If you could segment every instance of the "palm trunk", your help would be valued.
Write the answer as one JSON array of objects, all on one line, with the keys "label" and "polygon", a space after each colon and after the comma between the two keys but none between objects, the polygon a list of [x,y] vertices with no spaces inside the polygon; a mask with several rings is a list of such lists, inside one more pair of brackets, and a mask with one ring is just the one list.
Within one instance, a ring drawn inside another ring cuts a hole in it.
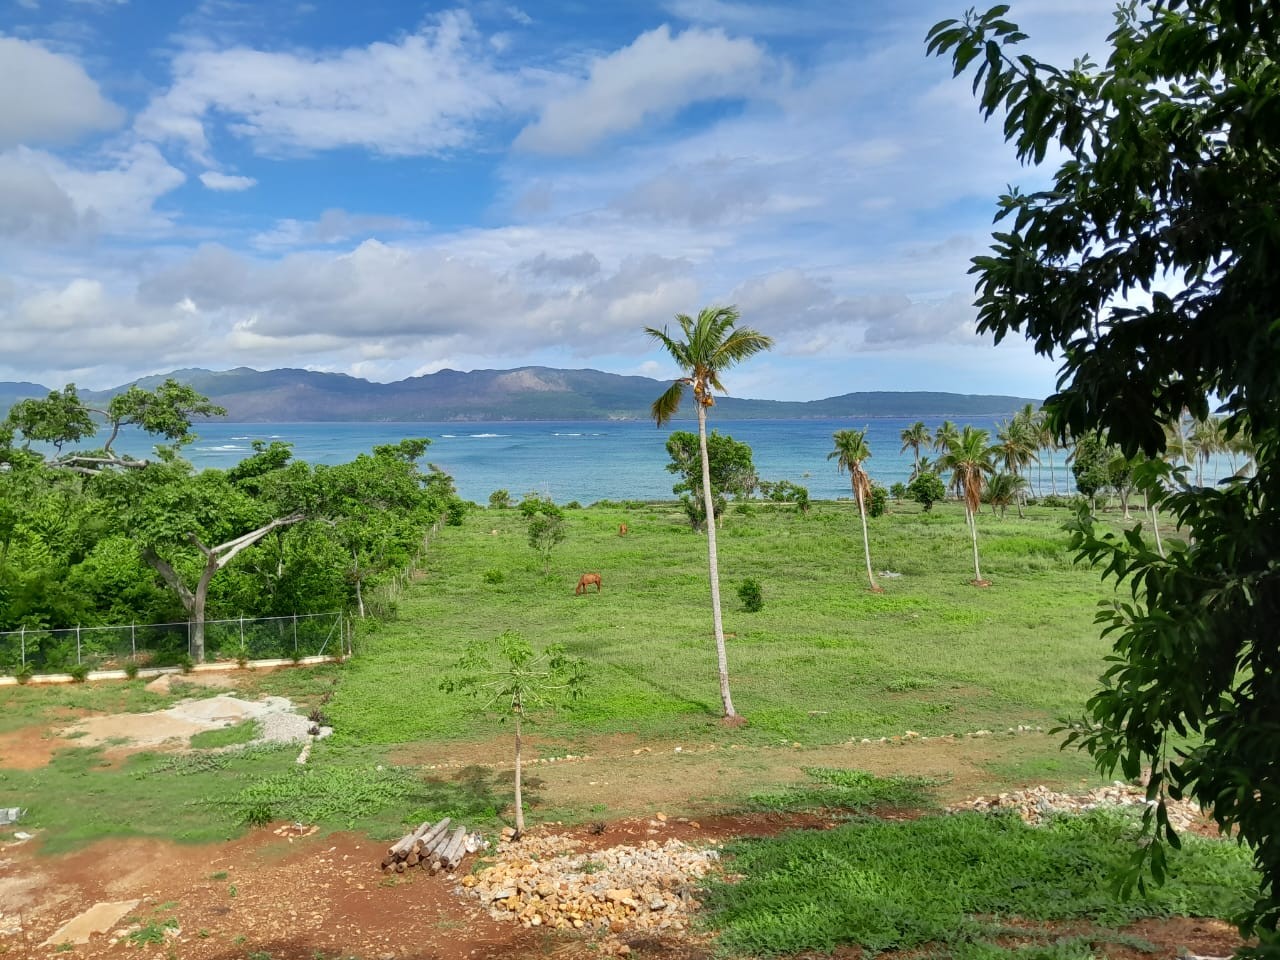
[{"label": "palm trunk", "polygon": [[515,828],[516,832],[513,839],[517,839],[523,834],[525,826],[522,799],[522,752],[521,707],[518,701],[514,713],[515,747],[514,788]]},{"label": "palm trunk", "polygon": [[971,533],[975,574],[975,583],[982,583],[982,578],[979,566],[979,558],[976,531],[976,516],[974,511],[970,509],[966,502],[966,511]]},{"label": "palm trunk", "polygon": [[729,684],[726,646],[722,621],[714,508],[714,500],[711,487],[707,441],[705,407],[697,402],[703,495],[708,542],[709,576],[721,698],[725,718],[732,718],[736,716],[731,697]]},{"label": "palm trunk", "polygon": [[881,590],[874,578],[869,550],[869,542],[864,499],[861,489],[855,486],[854,490],[857,500],[860,515],[864,545],[864,552],[868,577],[872,590],[877,591]]},{"label": "palm trunk", "polygon": [[1158,553],[1164,559],[1165,553],[1163,546],[1158,525],[1158,514],[1156,505],[1151,504],[1148,499],[1147,507],[1151,515],[1154,536]]}]

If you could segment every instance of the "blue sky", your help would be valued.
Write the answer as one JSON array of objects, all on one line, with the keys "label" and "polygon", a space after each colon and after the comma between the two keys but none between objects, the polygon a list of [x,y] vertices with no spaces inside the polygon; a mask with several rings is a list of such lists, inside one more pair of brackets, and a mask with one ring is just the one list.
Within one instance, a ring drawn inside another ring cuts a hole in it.
[{"label": "blue sky", "polygon": [[[962,14],[966,2],[923,0],[898,4],[710,0],[409,3],[392,0],[272,2],[145,0],[0,0],[0,378],[100,388],[176,367],[307,367],[386,381],[437,371],[542,364],[664,377],[674,371],[640,332],[711,304],[736,303],[747,323],[775,337],[776,349],[735,370],[726,383],[736,395],[807,400],[862,389],[920,389],[1044,396],[1053,389],[1055,364],[1016,341],[996,347],[974,333],[969,258],[984,251],[996,196],[1010,183],[1036,187],[1048,173],[1018,166],[995,124],[983,125],[965,80],[951,80],[946,63],[925,58],[924,35],[934,21]],[[1103,60],[1112,4],[1095,0],[1014,0],[1011,14],[1031,35],[1027,51],[1061,65],[1087,52]]]}]

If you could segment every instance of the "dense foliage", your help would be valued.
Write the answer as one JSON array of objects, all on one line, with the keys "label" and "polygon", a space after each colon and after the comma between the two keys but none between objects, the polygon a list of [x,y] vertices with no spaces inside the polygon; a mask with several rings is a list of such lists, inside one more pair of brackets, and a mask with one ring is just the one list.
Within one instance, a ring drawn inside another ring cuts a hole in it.
[{"label": "dense foliage", "polygon": [[[759,483],[754,467],[751,446],[714,430],[706,437],[714,512],[717,520],[723,515],[729,495],[739,498],[750,497]],[[679,497],[691,525],[695,530],[702,528],[706,520],[705,503],[702,487],[702,466],[698,435],[685,431],[674,431],[668,439],[665,447],[671,459],[666,466],[667,471],[678,476],[680,480],[671,488]]]},{"label": "dense foliage", "polygon": [[[1062,158],[1048,190],[1002,196],[992,251],[975,259],[980,330],[1001,338],[1023,333],[1040,353],[1062,357],[1059,392],[1046,403],[1048,424],[1058,438],[1103,433],[1126,457],[1162,455],[1182,434],[1185,414],[1207,423],[1211,404],[1220,400],[1222,436],[1250,438],[1255,473],[1204,486],[1201,475],[1154,460],[1134,468],[1136,487],[1177,518],[1189,545],[1164,551],[1135,527],[1120,538],[1104,532],[1084,513],[1074,533],[1078,551],[1131,590],[1098,616],[1114,643],[1114,660],[1077,736],[1106,770],[1118,766],[1131,777],[1150,763],[1152,797],[1188,795],[1213,808],[1214,818],[1252,848],[1263,881],[1243,927],[1260,935],[1261,951],[1280,951],[1280,642],[1280,316],[1280,6],[1261,0],[1162,0],[1121,5],[1105,66],[1086,61],[1064,70],[1013,52],[1024,36],[999,7],[936,25],[930,33],[930,51],[951,55],[957,75],[974,65],[974,87],[986,116],[1003,113],[1005,135],[1028,164]],[[1136,862],[1163,877],[1165,847],[1159,842],[1140,847]],[[1151,816],[1154,835],[1174,842],[1162,802]]]},{"label": "dense foliage", "polygon": [[[178,453],[192,438],[190,417],[218,412],[204,398],[171,381],[152,392],[133,387],[99,411],[84,406],[73,387],[14,406],[0,431],[0,629],[37,631],[103,624],[160,623],[238,617],[265,617],[354,608],[363,614],[367,585],[403,568],[421,548],[424,531],[458,499],[446,474],[417,468],[429,440],[408,440],[381,447],[346,464],[316,467],[293,460],[288,444],[255,442],[253,454],[231,469],[195,471]],[[150,461],[115,455],[110,447],[125,424],[174,442]],[[55,643],[46,635],[24,644],[23,659],[48,667],[65,666],[75,655],[75,644]],[[104,420],[111,434],[102,449],[82,449]],[[0,643],[0,667],[14,669],[17,652]]]}]

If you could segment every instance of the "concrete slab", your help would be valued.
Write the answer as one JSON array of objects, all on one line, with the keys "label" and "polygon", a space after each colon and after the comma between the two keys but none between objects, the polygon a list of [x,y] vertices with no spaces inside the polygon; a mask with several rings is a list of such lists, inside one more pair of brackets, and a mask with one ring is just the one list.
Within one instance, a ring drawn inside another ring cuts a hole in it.
[{"label": "concrete slab", "polygon": [[93,935],[104,933],[109,930],[141,902],[137,899],[127,901],[101,902],[94,905],[62,926],[44,942],[41,946],[56,946],[64,943],[87,944]]}]

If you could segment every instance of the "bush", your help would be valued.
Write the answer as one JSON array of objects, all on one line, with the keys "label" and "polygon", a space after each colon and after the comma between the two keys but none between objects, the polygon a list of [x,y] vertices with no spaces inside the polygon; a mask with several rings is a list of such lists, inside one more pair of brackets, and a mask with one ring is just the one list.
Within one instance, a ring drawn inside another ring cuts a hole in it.
[{"label": "bush", "polygon": [[579,510],[583,509],[582,504],[577,500],[572,500],[565,504],[564,509],[569,510]]},{"label": "bush", "polygon": [[525,519],[530,519],[539,514],[558,518],[562,516],[562,510],[548,497],[544,497],[534,491],[525,494],[518,506],[521,513]]},{"label": "bush", "polygon": [[738,595],[746,612],[759,612],[763,606],[763,597],[760,583],[753,578],[746,578],[738,588]]},{"label": "bush", "polygon": [[34,675],[34,670],[31,664],[27,663],[17,668],[13,674],[18,683],[24,685],[29,683]]},{"label": "bush", "polygon": [[933,504],[945,499],[946,489],[941,478],[934,474],[926,473],[916,477],[907,487],[907,494],[909,498],[921,504],[926,512],[930,511]]},{"label": "bush", "polygon": [[494,568],[490,568],[483,573],[482,578],[485,583],[490,584],[499,584],[505,581],[505,574],[501,570]]},{"label": "bush", "polygon": [[512,505],[511,495],[507,489],[497,489],[490,494],[488,501],[490,508],[499,509],[509,509]]},{"label": "bush", "polygon": [[126,676],[130,680],[134,679],[138,676],[140,665],[136,659],[130,658],[124,662],[123,669]]},{"label": "bush", "polygon": [[67,669],[68,673],[76,683],[84,683],[87,679],[90,669],[90,664],[83,662],[70,665]]},{"label": "bush", "polygon": [[907,490],[906,485],[900,482],[896,482],[891,485],[889,492],[892,498],[897,501],[903,500],[906,496]]},{"label": "bush", "polygon": [[445,509],[445,521],[448,526],[461,526],[465,517],[468,506],[467,502],[455,497],[447,505]]},{"label": "bush", "polygon": [[868,506],[868,515],[873,518],[882,516],[885,512],[887,507],[888,493],[883,486],[873,485],[871,491],[870,502]]}]

